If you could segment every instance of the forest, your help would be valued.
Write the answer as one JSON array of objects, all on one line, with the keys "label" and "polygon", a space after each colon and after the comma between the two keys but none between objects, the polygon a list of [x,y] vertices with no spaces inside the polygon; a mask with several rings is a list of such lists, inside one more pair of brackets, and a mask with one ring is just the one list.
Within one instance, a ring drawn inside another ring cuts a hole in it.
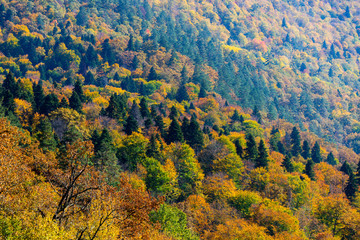
[{"label": "forest", "polygon": [[305,240],[360,240],[360,2],[348,0],[189,0],[185,1],[173,0],[0,0],[0,239],[18,240],[45,239],[53,240],[138,239],[172,239]]}]

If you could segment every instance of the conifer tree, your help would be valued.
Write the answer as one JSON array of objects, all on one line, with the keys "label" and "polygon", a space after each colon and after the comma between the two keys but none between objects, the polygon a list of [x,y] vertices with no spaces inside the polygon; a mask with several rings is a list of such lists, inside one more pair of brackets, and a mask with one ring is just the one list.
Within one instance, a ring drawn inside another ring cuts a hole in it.
[{"label": "conifer tree", "polygon": [[344,14],[345,17],[347,18],[351,18],[351,15],[349,5],[348,7],[347,5],[346,10]]},{"label": "conifer tree", "polygon": [[198,98],[205,98],[207,95],[205,88],[201,86],[200,88],[200,92],[199,93]]},{"label": "conifer tree", "polygon": [[87,85],[95,85],[96,81],[94,76],[91,71],[88,71],[86,74],[84,84]]},{"label": "conifer tree", "polygon": [[353,174],[353,172],[350,166],[347,162],[346,160],[341,167],[340,170],[341,171],[349,176],[352,174]]},{"label": "conifer tree", "polygon": [[153,66],[150,70],[148,77],[149,82],[150,81],[154,80],[158,80],[159,77],[155,69],[154,68]]},{"label": "conifer tree", "polygon": [[357,172],[355,177],[357,181],[357,184],[360,185],[360,160],[357,165]]},{"label": "conifer tree", "polygon": [[308,159],[307,163],[305,167],[305,175],[306,173],[311,180],[315,180],[315,174],[314,169],[313,169],[315,164],[313,160],[312,159]]},{"label": "conifer tree", "polygon": [[250,160],[255,160],[255,159],[258,155],[258,150],[256,144],[255,139],[252,134],[248,134],[246,137],[246,152],[247,156],[246,157]]},{"label": "conifer tree", "polygon": [[278,151],[282,154],[286,154],[287,151],[286,150],[284,144],[280,141],[277,142],[277,147]]},{"label": "conifer tree", "polygon": [[86,99],[86,98],[83,92],[82,83],[81,84],[80,80],[77,80],[75,83],[74,88],[73,92],[74,90],[77,94],[81,102],[84,103]]},{"label": "conifer tree", "polygon": [[57,96],[53,93],[46,95],[43,105],[41,106],[40,113],[45,114],[47,114],[55,110],[59,107],[59,101]]},{"label": "conifer tree", "polygon": [[243,157],[244,151],[242,147],[239,139],[236,139],[234,143],[236,148],[236,151],[237,155],[241,157],[242,159]]},{"label": "conifer tree", "polygon": [[132,33],[130,36],[126,50],[130,51],[134,51],[135,50],[134,47],[134,41]]},{"label": "conifer tree", "polygon": [[142,118],[148,118],[150,117],[150,113],[147,102],[145,98],[141,98],[139,106],[140,106],[140,111]]},{"label": "conifer tree", "polygon": [[179,88],[176,94],[176,99],[180,104],[183,101],[189,101],[190,99],[190,98],[187,91],[186,87],[184,83],[182,83]]},{"label": "conifer tree", "polygon": [[316,142],[313,147],[311,151],[311,157],[314,162],[314,163],[318,163],[322,162],[322,159],[320,151],[320,146],[318,142]]},{"label": "conifer tree", "polygon": [[187,132],[188,137],[187,141],[190,146],[197,152],[203,147],[204,143],[203,133],[202,132],[199,124],[194,116],[192,116],[188,129],[188,134]]},{"label": "conifer tree", "polygon": [[160,157],[161,153],[159,144],[157,139],[156,138],[155,134],[152,134],[150,138],[150,140],[147,147],[146,154],[148,157],[152,157],[158,160],[160,160]]},{"label": "conifer tree", "polygon": [[76,92],[74,90],[72,94],[72,95],[69,100],[69,104],[70,108],[74,109],[75,110],[80,113],[82,112],[82,104],[80,98]]},{"label": "conifer tree", "polygon": [[184,118],[183,118],[181,127],[183,135],[185,140],[188,141],[190,137],[190,133],[191,129],[189,127],[190,123],[188,118],[185,115]]},{"label": "conifer tree", "polygon": [[131,135],[132,133],[137,131],[139,127],[138,128],[138,123],[134,117],[130,114],[126,120],[126,123],[124,125],[124,130],[127,135]]},{"label": "conifer tree", "polygon": [[155,121],[155,125],[158,129],[158,130],[163,138],[164,136],[165,138],[165,132],[164,127],[165,129],[163,119],[161,116],[162,115],[158,115],[157,117],[156,115]]},{"label": "conifer tree", "polygon": [[260,140],[259,146],[258,149],[258,156],[255,161],[255,167],[267,167],[268,165],[268,160],[269,162],[267,150],[265,146],[265,144],[263,140]]},{"label": "conifer tree", "polygon": [[44,94],[41,81],[40,80],[38,84],[34,83],[33,84],[34,101],[34,105],[33,109],[38,112],[40,111],[41,107],[44,103],[45,98],[45,94]]},{"label": "conifer tree", "polygon": [[294,171],[294,167],[290,158],[288,155],[286,155],[282,163],[282,165],[286,170],[286,171],[290,173]]},{"label": "conifer tree", "polygon": [[285,18],[285,16],[282,21],[282,27],[288,28],[286,27],[288,27],[287,22]]},{"label": "conifer tree", "polygon": [[50,151],[54,151],[56,148],[56,141],[54,137],[54,133],[50,122],[48,118],[46,117],[42,119],[41,119],[39,124],[37,127],[38,133],[37,131],[36,137],[39,141],[40,142],[40,146],[45,152]]},{"label": "conifer tree", "polygon": [[327,157],[326,162],[329,164],[334,166],[338,164],[337,163],[334,156],[332,152],[330,152]]},{"label": "conifer tree", "polygon": [[304,159],[308,159],[311,155],[310,151],[311,151],[308,141],[304,140],[303,143],[302,149],[302,153],[301,154]]},{"label": "conifer tree", "polygon": [[235,121],[240,121],[240,116],[237,110],[235,110],[234,113],[231,118],[233,120],[231,121],[237,122]]},{"label": "conifer tree", "polygon": [[9,72],[4,80],[2,85],[3,89],[8,90],[12,94],[14,98],[19,98],[19,91],[20,91],[18,83],[16,82],[14,77],[12,73],[10,72]]},{"label": "conifer tree", "polygon": [[170,110],[169,118],[173,120],[174,119],[178,118],[179,113],[178,112],[175,106],[172,106]]},{"label": "conifer tree", "polygon": [[183,142],[184,140],[180,125],[179,125],[178,121],[174,118],[171,123],[168,130],[166,138],[166,142],[169,144],[175,142]]},{"label": "conifer tree", "polygon": [[349,176],[346,187],[345,187],[344,191],[347,197],[350,201],[353,201],[356,193],[358,189],[358,188],[355,177],[353,173],[352,172]]},{"label": "conifer tree", "polygon": [[297,128],[295,127],[294,127],[291,134],[291,138],[292,148],[291,152],[293,156],[298,156],[301,152],[301,143],[300,134]]}]

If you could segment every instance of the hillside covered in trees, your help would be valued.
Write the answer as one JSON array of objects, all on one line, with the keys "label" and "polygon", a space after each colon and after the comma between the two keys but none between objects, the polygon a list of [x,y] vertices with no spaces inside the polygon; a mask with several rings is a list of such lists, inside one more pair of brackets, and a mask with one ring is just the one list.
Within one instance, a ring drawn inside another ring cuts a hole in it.
[{"label": "hillside covered in trees", "polygon": [[323,240],[360,239],[360,71],[360,2],[340,0],[282,0],[246,1],[226,0],[193,0],[187,1],[167,0],[78,0],[64,1],[22,0],[1,1],[0,8],[0,239],[237,239],[310,239]]}]

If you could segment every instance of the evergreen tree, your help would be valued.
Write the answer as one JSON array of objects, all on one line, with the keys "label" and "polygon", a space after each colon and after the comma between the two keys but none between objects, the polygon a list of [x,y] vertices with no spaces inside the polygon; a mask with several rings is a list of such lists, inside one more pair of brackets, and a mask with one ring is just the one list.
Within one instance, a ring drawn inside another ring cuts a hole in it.
[{"label": "evergreen tree", "polygon": [[101,55],[105,61],[109,63],[109,65],[113,65],[115,62],[115,54],[112,47],[111,47],[109,43],[109,39],[105,39],[102,45],[102,48]]},{"label": "evergreen tree", "polygon": [[68,108],[69,106],[69,105],[65,97],[64,96],[59,104],[59,108]]},{"label": "evergreen tree", "polygon": [[177,110],[175,106],[172,106],[170,110],[169,118],[172,120],[178,118],[178,114],[179,115]]},{"label": "evergreen tree", "polygon": [[181,72],[181,82],[186,83],[184,84],[188,83],[189,79],[187,70],[185,65],[184,65]]},{"label": "evergreen tree", "polygon": [[41,113],[46,115],[55,110],[59,107],[59,101],[57,96],[53,93],[51,93],[45,97],[43,105],[41,106],[40,113]]},{"label": "evergreen tree", "polygon": [[96,81],[94,76],[91,71],[88,71],[85,77],[85,79],[84,84],[87,85],[95,85],[95,83]]},{"label": "evergreen tree", "polygon": [[190,132],[191,130],[189,126],[190,124],[189,119],[185,116],[183,119],[181,127],[183,135],[185,140],[188,141],[190,138]]},{"label": "evergreen tree", "polygon": [[166,142],[169,144],[175,142],[183,142],[184,140],[180,125],[176,119],[173,119],[169,127],[166,138]]},{"label": "evergreen tree", "polygon": [[155,69],[154,68],[153,66],[150,70],[148,77],[148,81],[157,80],[159,79],[159,77]]},{"label": "evergreen tree", "polygon": [[308,141],[304,140],[303,143],[302,150],[302,154],[301,154],[304,159],[306,159],[310,158],[311,154],[310,151],[311,151]]},{"label": "evergreen tree", "polygon": [[354,174],[351,173],[349,176],[349,178],[346,186],[344,190],[345,193],[347,197],[350,201],[353,201],[358,188],[355,178]]},{"label": "evergreen tree", "polygon": [[300,67],[300,71],[302,72],[306,70],[307,68],[306,64],[303,62]]},{"label": "evergreen tree", "polygon": [[285,18],[285,16],[282,21],[282,27],[288,28],[286,27],[288,27],[287,22]]},{"label": "evergreen tree", "polygon": [[82,83],[81,84],[80,80],[77,80],[75,83],[74,88],[73,92],[74,90],[77,94],[81,102],[84,103],[86,99],[86,98],[83,92]]},{"label": "evergreen tree", "polygon": [[130,110],[130,113],[129,114],[133,116],[133,118],[137,121],[138,125],[140,123],[142,118],[139,105],[137,103],[134,99],[132,105],[132,106]]},{"label": "evergreen tree", "polygon": [[258,154],[258,150],[256,144],[255,139],[252,134],[248,134],[246,137],[246,155],[247,153],[246,157],[250,160],[255,160]]},{"label": "evergreen tree", "polygon": [[313,160],[311,159],[310,158],[307,162],[307,163],[305,167],[305,175],[306,173],[311,180],[315,180],[315,174],[314,169],[313,169],[315,164]]},{"label": "evergreen tree", "polygon": [[126,50],[130,51],[134,51],[135,50],[134,47],[134,41],[132,33],[130,36]]},{"label": "evergreen tree", "polygon": [[200,88],[200,92],[199,93],[198,98],[205,98],[207,95],[205,88],[201,86]]},{"label": "evergreen tree", "polygon": [[294,167],[292,162],[289,156],[287,155],[286,155],[282,163],[282,165],[286,170],[286,171],[290,173],[294,171]]},{"label": "evergreen tree", "polygon": [[180,104],[183,101],[189,101],[190,99],[190,98],[187,91],[186,87],[184,83],[182,83],[179,88],[176,94],[176,99]]},{"label": "evergreen tree", "polygon": [[311,157],[314,162],[314,163],[318,163],[322,162],[322,159],[320,151],[320,146],[318,142],[316,142],[313,147],[311,151]]},{"label": "evergreen tree", "polygon": [[126,123],[124,125],[124,130],[127,135],[131,135],[132,133],[137,131],[139,127],[138,128],[138,123],[135,118],[131,115],[130,114],[126,120]]},{"label": "evergreen tree", "polygon": [[360,185],[360,162],[359,160],[357,167],[357,171],[356,176],[357,184]]},{"label": "evergreen tree", "polygon": [[302,148],[301,147],[301,143],[300,134],[297,128],[295,127],[294,127],[291,134],[291,138],[292,148],[291,152],[293,156],[298,156],[301,152]]},{"label": "evergreen tree", "polygon": [[328,47],[326,41],[324,39],[322,46],[322,48],[327,49]]},{"label": "evergreen tree", "polygon": [[74,90],[72,94],[72,95],[69,100],[69,104],[70,108],[74,109],[75,110],[80,113],[82,113],[82,104],[80,98],[76,92]]},{"label": "evergreen tree", "polygon": [[34,83],[33,84],[34,103],[35,106],[32,108],[36,111],[39,112],[41,108],[41,107],[44,103],[45,98],[45,94],[44,94],[41,81],[40,80],[38,84]]},{"label": "evergreen tree", "polygon": [[204,142],[203,134],[202,132],[199,124],[194,116],[192,116],[188,129],[188,137],[187,141],[190,146],[197,152],[203,148]]},{"label": "evergreen tree", "polygon": [[332,152],[330,152],[327,157],[326,162],[329,164],[334,166],[338,164],[337,163],[334,156]]},{"label": "evergreen tree", "polygon": [[263,140],[261,140],[259,144],[258,151],[258,156],[255,161],[255,167],[267,167],[268,165],[268,153]]},{"label": "evergreen tree", "polygon": [[39,146],[46,152],[49,151],[54,151],[56,148],[56,142],[51,124],[48,118],[46,117],[42,119],[41,119],[39,124],[37,127],[38,133],[37,131],[36,138],[39,140],[40,144]]},{"label": "evergreen tree", "polygon": [[150,111],[149,111],[147,102],[145,98],[142,98],[140,101],[140,111],[142,118],[149,118],[150,116]]},{"label": "evergreen tree", "polygon": [[349,5],[348,7],[347,5],[346,10],[344,14],[345,17],[347,18],[351,18],[351,15]]},{"label": "evergreen tree", "polygon": [[150,139],[149,143],[147,147],[146,154],[148,157],[152,157],[158,160],[160,160],[161,150],[160,152],[160,147],[155,135],[153,133],[150,138]]},{"label": "evergreen tree", "polygon": [[278,151],[282,154],[284,154],[285,155],[287,151],[286,150],[284,144],[280,141],[278,141],[277,144]]},{"label": "evergreen tree", "polygon": [[346,160],[341,167],[340,170],[341,171],[349,176],[353,174],[353,172],[350,166],[347,162]]},{"label": "evergreen tree", "polygon": [[243,157],[244,151],[242,147],[239,139],[236,139],[234,143],[236,148],[236,151],[237,155],[241,157],[242,159]]},{"label": "evergreen tree", "polygon": [[83,6],[82,7],[81,5],[80,10],[76,17],[76,23],[81,26],[83,26],[88,23],[89,18],[87,9]]},{"label": "evergreen tree", "polygon": [[11,94],[12,94],[14,98],[19,98],[20,92],[19,86],[17,82],[16,82],[14,77],[12,73],[10,72],[9,72],[4,80],[2,85],[3,89],[8,90],[9,90]]},{"label": "evergreen tree", "polygon": [[158,130],[163,138],[164,136],[165,138],[165,132],[164,127],[165,129],[163,119],[161,116],[162,115],[158,115],[157,117],[156,115],[155,121],[155,125],[158,129]]},{"label": "evergreen tree", "polygon": [[235,110],[233,116],[232,114],[231,120],[235,122],[238,121],[240,121],[240,116],[237,110]]}]

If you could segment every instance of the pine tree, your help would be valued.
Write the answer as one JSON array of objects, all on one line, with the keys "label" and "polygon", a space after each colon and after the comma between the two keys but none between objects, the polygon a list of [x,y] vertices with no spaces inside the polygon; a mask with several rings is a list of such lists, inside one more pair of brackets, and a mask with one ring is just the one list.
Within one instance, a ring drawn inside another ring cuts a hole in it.
[{"label": "pine tree", "polygon": [[146,154],[148,157],[152,157],[158,160],[160,160],[160,157],[161,153],[159,143],[154,134],[152,134],[150,138],[150,140],[147,147]]},{"label": "pine tree", "polygon": [[315,174],[314,169],[313,169],[315,164],[313,160],[311,159],[310,158],[307,162],[307,163],[305,167],[305,175],[306,173],[311,180],[315,180]]},{"label": "pine tree", "polygon": [[35,106],[32,108],[36,111],[39,112],[41,108],[41,107],[44,103],[45,97],[45,95],[43,91],[42,84],[40,81],[38,84],[34,83],[33,84],[34,103]]},{"label": "pine tree", "polygon": [[353,174],[353,172],[350,166],[347,162],[346,160],[341,167],[340,170],[341,171],[349,176],[352,174]]},{"label": "pine tree", "polygon": [[11,94],[12,94],[14,98],[19,98],[20,92],[19,86],[17,82],[16,82],[14,77],[12,73],[10,72],[9,72],[4,80],[2,85],[3,89],[8,90],[9,90]]},{"label": "pine tree", "polygon": [[131,115],[130,114],[126,120],[126,123],[124,125],[124,130],[127,135],[131,135],[132,133],[137,131],[139,127],[138,128],[138,123],[135,118]]},{"label": "pine tree", "polygon": [[153,66],[150,70],[148,77],[148,81],[157,80],[159,79],[159,77],[155,69],[154,68]]},{"label": "pine tree", "polygon": [[130,51],[134,51],[135,50],[134,47],[134,41],[132,33],[130,36],[126,50]]},{"label": "pine tree", "polygon": [[190,133],[191,129],[189,127],[190,123],[188,118],[185,116],[182,121],[182,123],[181,127],[184,138],[184,140],[188,141],[190,137]]},{"label": "pine tree", "polygon": [[344,190],[345,193],[347,197],[350,201],[353,201],[358,188],[354,174],[351,173],[349,176],[349,178],[346,186]]},{"label": "pine tree", "polygon": [[155,121],[155,125],[158,129],[158,130],[163,138],[164,136],[165,138],[165,132],[164,127],[165,129],[163,119],[161,115],[157,115],[159,116],[156,116]]},{"label": "pine tree", "polygon": [[204,138],[199,124],[194,116],[192,116],[188,129],[188,137],[187,141],[190,146],[196,151],[194,152],[199,152],[199,150],[201,150],[204,144]]},{"label": "pine tree", "polygon": [[49,94],[45,97],[44,102],[41,107],[40,112],[41,114],[45,114],[46,115],[55,110],[59,107],[59,101],[57,96],[53,93]]},{"label": "pine tree", "polygon": [[344,14],[345,17],[347,18],[351,18],[351,15],[349,5],[348,7],[347,5],[346,10]]},{"label": "pine tree", "polygon": [[86,99],[86,98],[83,92],[82,83],[81,84],[80,80],[77,80],[75,83],[73,92],[74,91],[75,91],[80,99],[81,102],[84,103]]},{"label": "pine tree", "polygon": [[46,152],[50,151],[54,151],[56,148],[56,141],[54,137],[54,133],[50,122],[48,118],[46,117],[42,119],[41,119],[39,124],[37,127],[38,133],[37,131],[36,138],[39,140],[40,144],[39,146]]},{"label": "pine tree", "polygon": [[290,158],[288,155],[286,155],[282,163],[282,165],[286,170],[286,171],[290,173],[294,171],[294,167]]},{"label": "pine tree", "polygon": [[166,142],[169,144],[175,142],[183,142],[184,140],[180,125],[176,119],[173,119],[169,127],[166,138]]},{"label": "pine tree", "polygon": [[291,152],[293,156],[298,156],[301,152],[301,143],[300,134],[297,128],[295,127],[294,127],[291,134],[291,138],[292,148]]},{"label": "pine tree", "polygon": [[70,108],[74,109],[75,110],[80,113],[82,113],[82,104],[80,98],[76,92],[74,90],[72,94],[72,95],[69,100],[69,104]]},{"label": "pine tree", "polygon": [[359,160],[357,167],[357,171],[356,176],[357,184],[360,185],[360,162]]},{"label": "pine tree", "polygon": [[326,162],[329,164],[334,166],[338,164],[337,163],[334,156],[332,152],[330,152],[327,157]]},{"label": "pine tree", "polygon": [[176,99],[180,104],[183,101],[189,101],[190,99],[190,98],[187,91],[186,87],[184,83],[182,83],[179,88],[176,94]]},{"label": "pine tree", "polygon": [[284,154],[285,155],[287,151],[286,150],[283,143],[280,141],[278,141],[277,144],[278,151],[282,154]]},{"label": "pine tree", "polygon": [[85,77],[85,79],[84,84],[87,85],[95,85],[96,81],[94,76],[91,71],[88,71]]},{"label": "pine tree", "polygon": [[178,118],[178,114],[179,115],[177,110],[175,106],[172,106],[170,110],[169,118],[172,120]]},{"label": "pine tree", "polygon": [[139,107],[140,105],[140,111],[142,118],[148,118],[150,117],[150,113],[147,102],[145,98],[142,98],[140,101]]},{"label": "pine tree", "polygon": [[318,163],[322,162],[322,159],[320,151],[320,146],[318,142],[316,142],[313,147],[311,151],[311,157],[314,162],[314,163]]},{"label": "pine tree", "polygon": [[200,92],[199,93],[198,98],[205,98],[207,95],[205,88],[201,86],[200,88]]},{"label": "pine tree", "polygon": [[232,114],[231,120],[235,122],[238,121],[240,121],[240,116],[237,110],[235,110],[233,116]]},{"label": "pine tree", "polygon": [[80,10],[76,17],[76,22],[77,24],[82,26],[86,24],[87,24],[87,23],[89,19],[88,12],[84,6],[82,6],[81,5]]},{"label": "pine tree", "polygon": [[266,150],[265,144],[263,140],[261,140],[259,144],[258,151],[258,156],[255,161],[255,167],[267,167],[269,162],[267,148]]},{"label": "pine tree", "polygon": [[246,152],[247,156],[246,157],[250,160],[255,160],[258,154],[258,150],[256,144],[255,139],[252,134],[248,134],[246,137]]},{"label": "pine tree", "polygon": [[239,139],[236,139],[234,143],[236,148],[236,151],[237,155],[241,157],[242,159],[243,157],[244,151],[242,147]]},{"label": "pine tree", "polygon": [[288,27],[287,22],[285,18],[283,18],[282,23],[282,27],[288,28],[286,27]]},{"label": "pine tree", "polygon": [[304,140],[303,143],[302,149],[302,153],[301,154],[304,159],[306,159],[310,158],[311,154],[310,151],[311,151],[308,141]]}]

